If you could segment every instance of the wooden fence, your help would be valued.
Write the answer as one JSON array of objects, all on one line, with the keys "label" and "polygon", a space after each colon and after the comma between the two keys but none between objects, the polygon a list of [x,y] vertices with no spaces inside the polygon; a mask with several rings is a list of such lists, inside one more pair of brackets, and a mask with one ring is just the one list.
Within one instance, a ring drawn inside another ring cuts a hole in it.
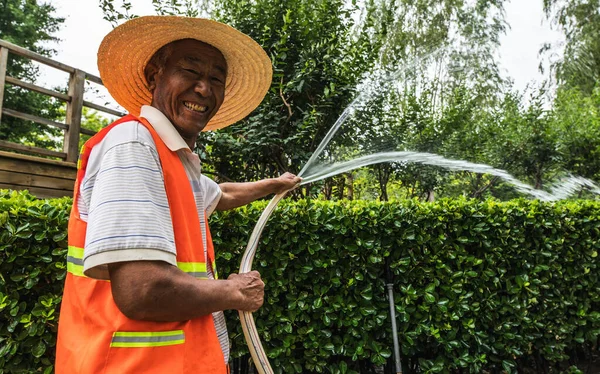
[{"label": "wooden fence", "polygon": [[[56,61],[0,39],[0,122],[4,116],[10,116],[62,129],[64,134],[63,147],[62,152],[19,144],[0,139],[0,188],[20,189],[27,189],[38,197],[56,197],[72,195],[78,157],[80,134],[92,135],[96,132],[81,127],[82,110],[84,106],[116,116],[124,116],[121,112],[83,100],[86,80],[101,85],[103,81],[98,77]],[[67,103],[66,119],[63,123],[3,107],[6,84],[16,86],[58,99]],[[68,90],[66,94],[32,84],[7,75],[7,68],[9,53],[30,59],[59,70],[69,73]]]}]

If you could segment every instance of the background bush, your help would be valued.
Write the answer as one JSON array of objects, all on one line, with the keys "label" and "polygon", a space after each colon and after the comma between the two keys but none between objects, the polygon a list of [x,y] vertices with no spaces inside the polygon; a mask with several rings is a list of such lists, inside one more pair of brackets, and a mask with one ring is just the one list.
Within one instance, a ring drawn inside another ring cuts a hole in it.
[{"label": "background bush", "polygon": [[[265,306],[254,316],[275,371],[285,373],[334,372],[338,373],[367,372],[391,359],[392,344],[385,275],[387,265],[393,270],[395,297],[403,359],[407,372],[516,372],[518,367],[565,368],[596,344],[600,333],[600,283],[598,279],[600,219],[600,203],[591,201],[568,201],[552,204],[521,200],[508,202],[461,200],[443,200],[433,203],[410,201],[400,203],[299,201],[282,203],[267,225],[253,266],[262,273],[266,286]],[[11,373],[52,371],[57,315],[65,272],[66,228],[70,199],[38,201],[26,193],[1,193],[0,199],[0,372]],[[265,203],[259,202],[244,208],[214,215],[211,220],[220,273],[224,276],[238,269],[240,256]],[[248,353],[235,313],[228,313],[234,358]]]},{"label": "background bush", "polygon": [[58,314],[66,268],[67,240],[66,229],[71,200],[66,198],[49,201],[37,200],[26,192],[11,192],[0,190],[0,373],[13,373],[52,372],[54,361],[54,348],[56,341]]}]

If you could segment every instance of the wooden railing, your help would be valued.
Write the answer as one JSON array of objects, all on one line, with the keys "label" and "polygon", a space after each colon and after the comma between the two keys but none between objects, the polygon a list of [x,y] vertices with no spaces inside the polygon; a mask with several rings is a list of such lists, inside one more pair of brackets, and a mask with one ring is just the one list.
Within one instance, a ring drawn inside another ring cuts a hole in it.
[{"label": "wooden railing", "polygon": [[[102,86],[101,78],[38,54],[0,39],[0,122],[3,115],[11,116],[62,129],[64,132],[63,153],[40,148],[25,146],[4,141],[0,141],[0,147],[37,155],[56,157],[68,162],[76,162],[78,157],[79,134],[94,135],[94,131],[81,128],[81,122],[82,110],[84,106],[116,116],[123,116],[124,114],[118,111],[99,105],[84,100],[83,96],[86,79]],[[66,121],[62,123],[9,109],[3,107],[4,88],[7,83],[59,99],[67,103]],[[6,71],[9,52],[38,62],[70,74],[68,85],[68,94],[66,94],[45,88],[6,75]]]},{"label": "wooden railing", "polygon": [[[56,61],[0,39],[0,122],[3,116],[10,116],[61,129],[64,133],[63,148],[61,152],[53,150],[36,147],[0,140],[0,188],[29,189],[43,197],[68,195],[72,190],[79,150],[79,142],[81,134],[88,135],[94,135],[94,131],[82,128],[81,123],[83,106],[116,116],[123,117],[124,113],[84,100],[85,80],[102,85],[101,78]],[[65,122],[63,123],[3,107],[5,88],[7,84],[21,87],[66,102],[67,106]],[[9,53],[23,57],[65,72],[69,74],[68,89],[67,94],[35,85],[7,75],[7,68]],[[55,158],[53,161],[47,157]]]}]

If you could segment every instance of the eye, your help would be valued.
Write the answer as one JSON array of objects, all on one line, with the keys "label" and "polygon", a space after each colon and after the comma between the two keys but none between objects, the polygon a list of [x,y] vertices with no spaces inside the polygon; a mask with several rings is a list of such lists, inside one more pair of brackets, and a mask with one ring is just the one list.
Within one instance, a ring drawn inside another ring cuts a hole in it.
[{"label": "eye", "polygon": [[223,84],[223,79],[219,77],[215,76],[211,77],[211,79],[214,83],[215,82],[221,84]]},{"label": "eye", "polygon": [[190,69],[184,68],[183,70],[187,72],[191,73],[195,75],[199,75],[200,74],[196,71],[192,69]]}]

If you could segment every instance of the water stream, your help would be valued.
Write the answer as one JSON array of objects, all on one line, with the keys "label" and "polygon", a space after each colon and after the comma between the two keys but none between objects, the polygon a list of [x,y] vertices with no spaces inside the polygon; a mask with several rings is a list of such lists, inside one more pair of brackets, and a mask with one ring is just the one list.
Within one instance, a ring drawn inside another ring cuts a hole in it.
[{"label": "water stream", "polygon": [[447,158],[440,155],[430,153],[399,150],[394,147],[381,150],[370,149],[360,138],[360,134],[355,134],[354,142],[356,149],[353,156],[347,156],[342,160],[338,160],[333,149],[332,140],[344,130],[343,126],[358,113],[368,107],[370,98],[379,91],[387,89],[397,89],[398,82],[406,81],[410,76],[414,77],[416,69],[447,54],[445,50],[441,49],[422,57],[416,58],[402,68],[390,73],[379,71],[371,73],[358,90],[359,94],[343,112],[328,132],[298,175],[303,178],[302,184],[307,184],[370,165],[387,162],[411,163],[436,166],[453,171],[466,171],[491,175],[499,178],[511,185],[520,192],[542,201],[555,201],[565,199],[578,193],[583,189],[595,194],[600,194],[600,188],[594,181],[578,176],[568,175],[546,186],[546,190],[541,190],[519,180],[506,171],[489,165]]},{"label": "water stream", "polygon": [[549,192],[538,189],[517,179],[504,170],[494,168],[488,165],[459,160],[448,159],[436,154],[405,151],[397,151],[395,152],[381,152],[367,155],[347,161],[328,164],[321,164],[315,163],[309,168],[305,168],[300,175],[303,179],[302,184],[314,182],[369,165],[386,162],[404,162],[437,166],[454,171],[467,171],[492,175],[498,177],[514,186],[516,190],[543,201],[553,201],[565,199],[577,193],[583,188],[600,195],[600,188],[591,180],[575,176],[570,176],[552,184]]}]

